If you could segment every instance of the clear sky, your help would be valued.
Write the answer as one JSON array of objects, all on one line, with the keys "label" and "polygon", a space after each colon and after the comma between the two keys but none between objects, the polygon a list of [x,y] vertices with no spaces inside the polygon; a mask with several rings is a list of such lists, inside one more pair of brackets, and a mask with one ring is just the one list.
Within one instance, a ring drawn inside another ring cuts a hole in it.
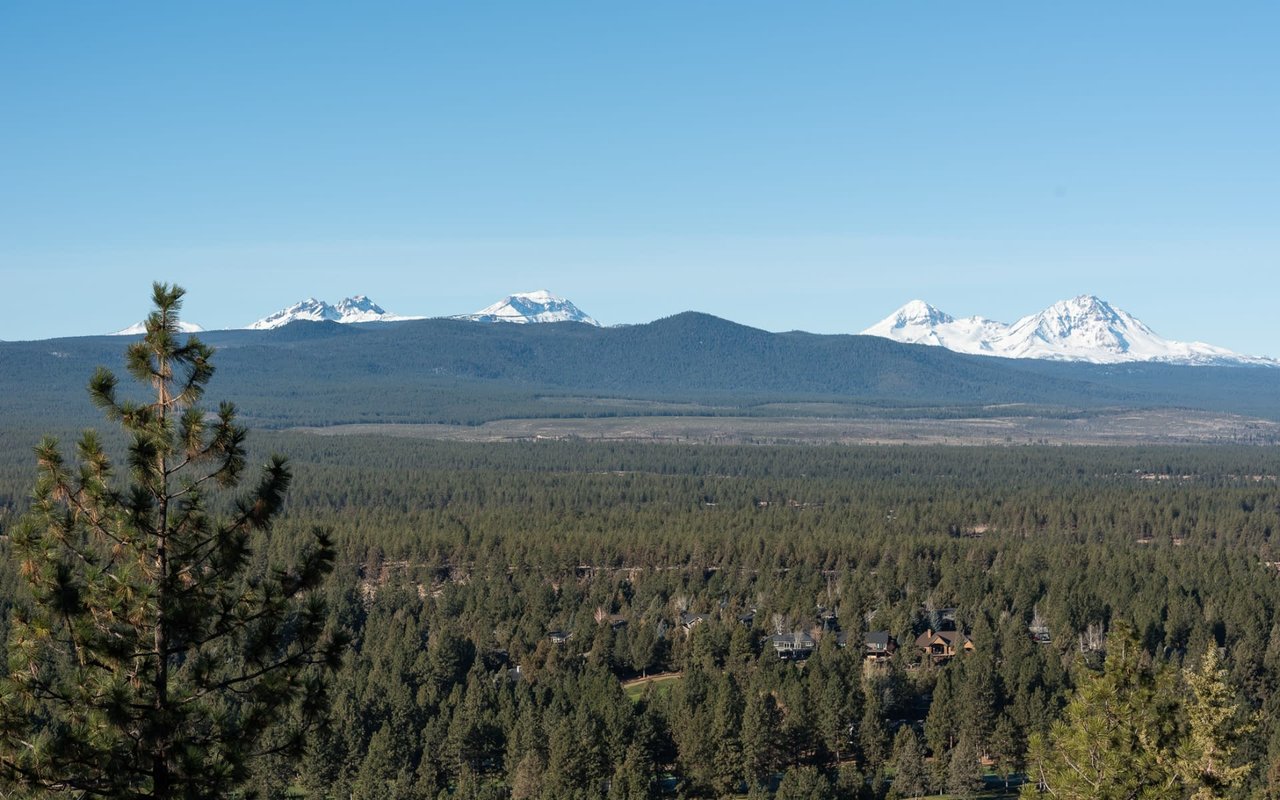
[{"label": "clear sky", "polygon": [[771,330],[857,332],[916,296],[957,315],[979,314],[1008,321],[1075,294],[1096,293],[1175,339],[1198,339],[1249,353],[1280,354],[1280,6],[1273,2],[688,2],[327,2],[109,3],[8,0],[0,4],[0,340],[101,333],[143,317],[152,279],[188,287],[187,318],[208,327],[238,327],[309,295],[332,301],[361,292],[398,314],[443,315],[477,310],[511,292],[545,288],[569,298],[603,323],[642,322],[692,308]]}]

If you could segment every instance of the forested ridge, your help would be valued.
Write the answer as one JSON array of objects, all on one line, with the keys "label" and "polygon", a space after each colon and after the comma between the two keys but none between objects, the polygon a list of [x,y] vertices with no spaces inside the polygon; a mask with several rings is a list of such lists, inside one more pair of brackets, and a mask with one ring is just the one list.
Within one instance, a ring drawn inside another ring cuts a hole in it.
[{"label": "forested ridge", "polygon": [[[268,428],[370,422],[440,422],[472,425],[493,419],[632,414],[777,414],[775,404],[792,403],[792,414],[875,414],[901,408],[916,416],[982,415],[986,406],[1016,404],[1050,414],[1107,408],[1191,408],[1280,419],[1280,368],[1192,367],[1157,364],[1097,365],[979,357],[867,336],[770,333],[692,311],[643,325],[604,329],[580,324],[498,325],[443,319],[364,325],[299,322],[270,331],[213,331],[201,336],[219,349],[219,371],[209,390],[217,396],[235,397],[247,422]],[[86,373],[117,360],[120,341],[113,337],[86,337],[0,344],[0,409],[7,418],[55,425],[95,418],[80,392]],[[795,402],[827,403],[818,412],[796,409]]]},{"label": "forested ridge", "polygon": [[[547,442],[486,445],[258,432],[251,439],[258,461],[272,450],[290,454],[296,477],[283,518],[257,563],[281,561],[319,524],[333,530],[339,562],[327,591],[332,618],[354,636],[333,688],[332,720],[301,764],[273,761],[257,780],[269,796],[288,791],[312,797],[717,797],[738,792],[785,797],[878,797],[913,786],[964,794],[1009,775],[1057,780],[1045,751],[1072,752],[1055,721],[1089,718],[1088,692],[1110,691],[1152,710],[1151,726],[1133,732],[1158,758],[1143,775],[1170,798],[1198,791],[1189,748],[1196,728],[1192,687],[1209,654],[1219,656],[1239,735],[1228,758],[1242,775],[1202,796],[1273,797],[1277,784],[1280,579],[1273,536],[1280,519],[1280,457],[1268,448],[1079,448],[729,447]],[[7,530],[24,506],[32,471],[24,449],[6,447],[0,469],[0,526]],[[974,651],[936,664],[913,647],[917,634],[942,626],[968,634]],[[782,660],[765,637],[778,632],[811,634],[816,650],[807,660]],[[886,663],[868,666],[860,646],[865,631],[889,631],[901,646]],[[1122,797],[1132,764],[1102,779]],[[624,689],[624,682],[663,672],[680,678]],[[1027,628],[1043,622],[1052,641],[1036,644]],[[4,596],[12,598],[17,583],[5,559]]]}]

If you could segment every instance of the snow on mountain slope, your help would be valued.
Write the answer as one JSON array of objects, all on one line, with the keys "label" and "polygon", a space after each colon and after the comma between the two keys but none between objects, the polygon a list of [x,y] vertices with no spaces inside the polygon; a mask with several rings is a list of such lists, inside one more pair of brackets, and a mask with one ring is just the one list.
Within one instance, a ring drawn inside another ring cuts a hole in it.
[{"label": "snow on mountain slope", "polygon": [[553,295],[544,289],[538,291],[513,294],[498,302],[472,314],[460,315],[454,318],[485,322],[508,322],[520,324],[574,321],[599,327],[598,322],[580,310],[569,300]]},{"label": "snow on mountain slope", "polygon": [[[145,321],[143,321],[106,335],[115,336],[128,336],[144,334],[146,332]],[[183,321],[179,321],[179,330],[184,333],[193,333],[204,332],[204,328],[196,324]]]},{"label": "snow on mountain slope", "polygon": [[1198,342],[1186,343],[1165,339],[1132,315],[1093,296],[1081,296],[1054,304],[1037,314],[1022,318],[1009,327],[999,342],[1001,351],[1011,357],[1093,361],[1097,363],[1112,363],[1128,361],[1160,361],[1186,363],[1206,363],[1267,361],[1237,354],[1225,349]]},{"label": "snow on mountain slope", "polygon": [[960,352],[994,355],[990,343],[1005,327],[1002,323],[976,316],[958,319],[921,300],[913,300],[880,322],[865,330],[862,334],[879,336],[909,343],[929,344]]},{"label": "snow on mountain slope", "polygon": [[399,321],[411,319],[419,319],[423,317],[409,317],[392,314],[386,311],[364,295],[343,299],[333,307],[338,316],[335,321],[342,323],[353,323],[379,321]]},{"label": "snow on mountain slope", "polygon": [[247,326],[250,329],[270,329],[282,326],[297,320],[320,321],[329,320],[336,321],[339,315],[334,307],[323,301],[310,297],[304,300],[261,319]]},{"label": "snow on mountain slope", "polygon": [[1051,305],[1039,313],[1024,317],[1009,325],[979,317],[957,319],[921,301],[914,300],[862,333],[906,342],[939,346],[958,352],[1006,357],[1111,363],[1146,361],[1186,364],[1253,364],[1280,365],[1278,360],[1238,354],[1222,348],[1198,342],[1179,342],[1161,337],[1134,316],[1094,296],[1083,295]]},{"label": "snow on mountain slope", "polygon": [[423,317],[394,315],[386,311],[364,295],[358,295],[344,299],[335,305],[311,297],[252,323],[246,328],[259,330],[274,329],[298,320],[315,321],[331,321],[344,324],[370,322],[384,322],[422,319]]}]

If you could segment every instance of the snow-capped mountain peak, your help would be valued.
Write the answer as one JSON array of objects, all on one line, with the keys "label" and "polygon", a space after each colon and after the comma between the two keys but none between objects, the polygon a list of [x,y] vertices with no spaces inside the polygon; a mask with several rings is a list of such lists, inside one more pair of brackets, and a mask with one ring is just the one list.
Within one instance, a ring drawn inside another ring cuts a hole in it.
[{"label": "snow-capped mountain peak", "polygon": [[922,300],[917,299],[908,302],[887,319],[893,319],[893,327],[904,328],[914,325],[923,324],[935,325],[951,323],[955,321],[953,317]]},{"label": "snow-capped mountain peak", "polygon": [[342,300],[333,307],[339,316],[338,322],[357,322],[385,320],[389,315],[385,310],[365,295],[357,295]]},{"label": "snow-capped mountain peak", "polygon": [[382,322],[421,319],[417,317],[395,315],[387,312],[364,294],[342,299],[336,305],[311,297],[254,322],[247,328],[261,330],[277,328],[298,320],[313,321],[330,321],[343,324],[370,322]]},{"label": "snow-capped mountain peak", "polygon": [[512,294],[500,301],[472,314],[460,315],[458,319],[487,322],[508,322],[522,324],[572,321],[599,326],[597,321],[583,312],[570,301],[552,294],[544,289],[535,291]]},{"label": "snow-capped mountain peak", "polygon": [[921,300],[912,300],[883,320],[864,331],[865,335],[874,335],[909,343],[930,344],[961,352],[992,354],[987,340],[1005,326],[1000,323],[980,317],[958,319]]},{"label": "snow-capped mountain peak", "polygon": [[1280,364],[1270,359],[1241,355],[1222,348],[1198,342],[1179,342],[1163,338],[1134,316],[1093,295],[1082,295],[1050,305],[1038,313],[1023,317],[1010,325],[977,317],[956,319],[921,301],[912,301],[894,314],[862,332],[903,342],[941,346],[957,352],[1008,357],[1110,363],[1149,361],[1189,364]]},{"label": "snow-capped mountain peak", "polygon": [[297,320],[318,321],[337,321],[339,315],[336,309],[326,302],[313,297],[309,297],[301,301],[261,319],[248,326],[249,329],[273,329]]},{"label": "snow-capped mountain peak", "polygon": [[1034,319],[1038,330],[1049,336],[1068,336],[1078,331],[1092,332],[1104,329],[1113,335],[1129,330],[1142,332],[1149,335],[1155,334],[1148,326],[1123,310],[1117,309],[1105,301],[1093,295],[1081,295],[1074,298],[1054,303],[1040,313],[1024,319]]},{"label": "snow-capped mountain peak", "polygon": [[[144,320],[123,329],[107,334],[113,336],[128,336],[146,334],[146,322]],[[185,333],[195,333],[204,332],[204,328],[197,324],[184,321],[179,321],[178,326],[180,332]]]},{"label": "snow-capped mountain peak", "polygon": [[1161,360],[1173,355],[1182,356],[1190,353],[1175,352],[1177,343],[1163,339],[1138,319],[1095,296],[1082,295],[1071,299],[1055,303],[1037,314],[1024,317],[1010,326],[1003,337],[1003,350],[1013,357],[1054,358],[1072,360]]}]

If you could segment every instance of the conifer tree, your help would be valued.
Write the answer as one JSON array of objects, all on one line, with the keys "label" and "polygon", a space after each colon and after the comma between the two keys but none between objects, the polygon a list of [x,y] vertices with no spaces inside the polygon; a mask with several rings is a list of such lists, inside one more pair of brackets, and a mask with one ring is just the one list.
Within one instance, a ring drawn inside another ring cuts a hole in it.
[{"label": "conifer tree", "polygon": [[743,779],[743,750],[741,736],[744,700],[736,682],[730,673],[717,682],[717,689],[711,713],[709,730],[703,733],[708,737],[713,748],[710,773],[712,786],[720,795],[734,792]]},{"label": "conifer tree", "polygon": [[940,755],[952,749],[955,745],[958,733],[959,723],[956,713],[956,708],[958,704],[957,693],[954,688],[954,672],[950,667],[940,671],[932,695],[932,700],[925,721],[924,731],[926,743],[934,755]]},{"label": "conifer tree", "polygon": [[883,765],[888,756],[890,743],[884,725],[886,712],[881,687],[881,679],[877,677],[870,677],[867,682],[862,716],[859,729],[859,741],[866,763],[872,768],[878,768]]},{"label": "conifer tree", "polygon": [[767,783],[769,779],[780,766],[782,746],[781,738],[782,716],[775,698],[772,694],[753,689],[748,695],[743,712],[741,738],[744,772],[749,785],[753,786]]},{"label": "conifer tree", "polygon": [[1001,713],[994,727],[989,748],[997,773],[1004,780],[1006,791],[1008,788],[1010,776],[1022,769],[1023,756],[1025,752],[1025,742],[1011,716],[1006,713]]},{"label": "conifer tree", "polygon": [[929,789],[929,774],[924,759],[924,753],[918,736],[909,725],[903,725],[895,736],[893,748],[892,765],[894,770],[893,783],[893,795],[899,798],[917,798],[923,796]]},{"label": "conifer tree", "polygon": [[966,734],[961,737],[949,756],[946,784],[947,791],[959,798],[968,798],[983,787],[982,774],[977,744]]},{"label": "conifer tree", "polygon": [[612,800],[648,800],[656,796],[656,786],[653,775],[653,765],[641,748],[634,744],[628,748],[624,761],[616,769],[610,784],[608,797]]},{"label": "conifer tree", "polygon": [[334,548],[320,530],[292,568],[266,569],[254,561],[254,549],[270,532],[292,478],[284,458],[272,457],[255,485],[230,502],[205,497],[215,487],[234,494],[246,467],[245,436],[230,402],[210,416],[198,404],[213,373],[212,349],[193,337],[179,341],[182,288],[156,283],[144,337],[127,348],[127,371],[152,392],[144,402],[117,393],[117,377],[101,367],[90,382],[90,398],[128,435],[128,477],[117,476],[100,436],[88,430],[78,442],[76,464],[67,464],[55,440],[46,439],[36,448],[38,476],[31,510],[11,539],[29,596],[15,608],[9,644],[9,671],[0,683],[0,781],[30,789],[119,798],[211,798],[236,796],[258,755],[299,750],[305,730],[321,717],[327,705],[323,672],[336,667],[344,641],[325,632],[326,608],[315,591],[333,567]]},{"label": "conifer tree", "polygon": [[1227,681],[1227,671],[1221,667],[1217,644],[1209,644],[1199,670],[1185,669],[1185,679],[1190,691],[1185,701],[1189,726],[1185,737],[1177,753],[1177,770],[1192,800],[1212,800],[1225,796],[1229,790],[1241,784],[1253,769],[1251,763],[1242,763],[1237,751],[1239,743],[1252,729],[1252,725],[1242,719],[1242,712]]},{"label": "conifer tree", "polygon": [[[986,752],[993,729],[999,706],[994,661],[989,644],[987,650],[962,657],[960,668],[958,700],[960,712],[956,725],[958,736],[968,736],[981,752]],[[985,641],[991,642],[989,635]]]},{"label": "conifer tree", "polygon": [[[850,687],[843,671],[839,669],[831,669],[821,675],[822,681],[818,699],[815,704],[818,718],[817,725],[823,744],[830,753],[837,765],[848,756],[851,746],[851,729],[858,718],[861,691],[859,686]],[[816,670],[811,680],[816,680],[819,675]]]},{"label": "conifer tree", "polygon": [[546,765],[541,753],[536,749],[529,749],[517,765],[511,779],[511,800],[535,800],[540,795],[542,787],[542,777]]},{"label": "conifer tree", "polygon": [[397,746],[392,737],[390,726],[384,725],[375,732],[370,741],[368,750],[353,783],[350,795],[351,800],[378,800],[385,797],[403,795],[410,779],[406,773],[404,761],[396,757]]},{"label": "conifer tree", "polygon": [[1062,719],[1054,723],[1047,739],[1038,734],[1032,737],[1028,758],[1032,782],[1024,785],[1023,796],[1032,797],[1042,788],[1052,797],[1068,800],[1123,800],[1171,796],[1176,779],[1169,757],[1172,722],[1175,711],[1129,627],[1120,625],[1109,634],[1104,672],[1099,676],[1086,672]]},{"label": "conifer tree", "polygon": [[830,782],[823,773],[813,766],[800,766],[788,770],[784,775],[775,794],[775,800],[826,800],[831,797],[831,786]]}]

